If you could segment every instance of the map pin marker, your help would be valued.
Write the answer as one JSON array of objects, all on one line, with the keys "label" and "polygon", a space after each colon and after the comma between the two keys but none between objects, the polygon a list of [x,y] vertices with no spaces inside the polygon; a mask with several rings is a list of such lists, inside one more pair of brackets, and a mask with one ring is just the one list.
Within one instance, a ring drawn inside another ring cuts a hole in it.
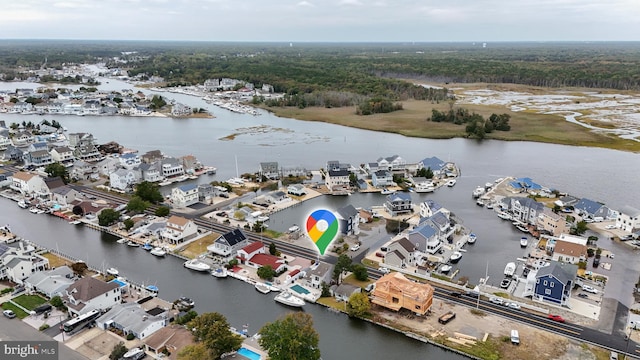
[{"label": "map pin marker", "polygon": [[330,211],[321,209],[315,211],[310,215],[308,217],[306,221],[306,229],[307,233],[318,249],[321,255],[323,255],[330,244],[336,237],[339,227],[339,223],[335,215]]}]

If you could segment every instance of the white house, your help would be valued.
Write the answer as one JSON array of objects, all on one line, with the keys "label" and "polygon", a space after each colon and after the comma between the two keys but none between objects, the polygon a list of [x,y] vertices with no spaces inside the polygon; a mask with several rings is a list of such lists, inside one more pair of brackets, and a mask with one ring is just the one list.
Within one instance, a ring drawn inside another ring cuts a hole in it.
[{"label": "white house", "polygon": [[266,249],[263,243],[259,241],[257,241],[248,245],[237,251],[237,257],[241,263],[245,263],[249,259],[251,259],[254,255],[261,254],[266,254]]},{"label": "white house", "polygon": [[54,203],[64,206],[70,205],[77,198],[79,194],[76,190],[70,187],[65,185],[65,186],[58,187],[52,190],[51,191],[52,195],[52,199]]},{"label": "white house", "polygon": [[162,176],[166,178],[170,177],[174,177],[182,175],[185,173],[184,168],[180,161],[174,158],[166,158],[161,160],[162,166],[161,165]]},{"label": "white house", "polygon": [[342,207],[337,210],[337,216],[340,226],[340,233],[347,235],[357,235],[360,233],[359,224],[360,222],[359,211],[354,208],[352,204],[349,204],[343,207]]},{"label": "white house", "polygon": [[111,328],[115,328],[121,330],[125,335],[132,334],[139,339],[144,339],[167,325],[169,321],[166,313],[158,315],[151,315],[144,310],[141,305],[135,302],[127,302],[129,303],[117,304],[107,312],[96,320],[97,327],[104,330]]},{"label": "white house", "polygon": [[197,225],[193,221],[176,215],[172,215],[167,221],[164,230],[160,233],[161,238],[175,244],[192,239],[197,236],[198,230]]},{"label": "white house", "polygon": [[312,266],[306,274],[310,281],[312,287],[319,289],[321,288],[323,283],[329,284],[332,278],[333,268],[331,264],[323,262],[321,262]]},{"label": "white house", "polygon": [[616,220],[616,227],[620,229],[625,232],[630,233],[634,232],[636,229],[640,229],[640,210],[637,209],[631,206],[625,206],[620,209],[619,214]]},{"label": "white house", "polygon": [[442,206],[438,203],[432,200],[427,200],[420,204],[420,218],[428,218],[439,212],[443,213],[448,219],[450,216],[450,211]]},{"label": "white house", "polygon": [[241,229],[235,229],[231,231],[222,235],[212,244],[206,247],[211,254],[220,256],[226,259],[230,259],[236,256],[237,251],[248,245],[249,241],[245,234],[243,233]]},{"label": "white house", "polygon": [[64,146],[54,147],[50,152],[51,157],[53,161],[61,163],[65,165],[72,164],[75,159],[73,154],[73,150],[68,147]]},{"label": "white house", "polygon": [[82,160],[77,160],[73,163],[73,167],[71,171],[71,177],[75,179],[82,180],[99,180],[99,173],[98,168],[94,165],[89,163]]},{"label": "white house", "polygon": [[342,190],[349,187],[349,170],[328,170],[325,177],[325,183],[327,187],[330,191],[338,190]]},{"label": "white house", "polygon": [[398,171],[406,169],[406,161],[397,155],[394,155],[389,157],[383,158],[382,157],[377,159],[378,167],[379,171],[383,169],[390,171]]},{"label": "white house", "polygon": [[287,187],[287,194],[290,194],[296,196],[303,196],[307,193],[305,188],[304,185],[298,184],[292,184]]},{"label": "white house", "polygon": [[87,276],[76,281],[65,289],[65,293],[63,297],[65,304],[68,308],[70,315],[79,315],[95,309],[103,311],[111,308],[121,302],[121,295],[119,286],[115,283],[111,282],[108,283],[89,276]]},{"label": "white house", "polygon": [[375,187],[383,187],[396,185],[393,180],[393,176],[391,172],[387,170],[378,170],[372,174],[372,185]]},{"label": "white house", "polygon": [[171,194],[171,199],[173,203],[176,207],[185,207],[189,206],[198,202],[198,184],[187,184],[173,188]]},{"label": "white house", "polygon": [[66,288],[74,283],[73,272],[68,266],[61,266],[52,270],[36,272],[24,280],[25,289],[30,292],[35,292],[43,294],[49,299],[55,296],[63,296]]},{"label": "white house", "polygon": [[96,163],[94,167],[97,167],[98,171],[99,174],[105,176],[110,176],[110,174],[114,172],[119,168],[120,162],[119,160],[112,157],[107,157],[102,160]]},{"label": "white house", "polygon": [[547,237],[546,250],[553,253],[552,260],[573,264],[576,264],[580,261],[585,261],[587,257],[587,245],[588,239],[582,237],[566,234],[562,234],[558,237]]},{"label": "white house", "polygon": [[110,187],[121,190],[125,190],[133,185],[138,183],[141,179],[141,175],[139,170],[135,169],[119,169],[109,175],[110,179]]},{"label": "white house", "polygon": [[49,190],[43,178],[38,175],[26,172],[19,171],[14,173],[12,177],[12,182],[10,186],[11,188],[20,192],[24,195],[34,195],[40,197],[48,197],[49,193]]},{"label": "white house", "polygon": [[126,169],[132,169],[138,167],[141,163],[141,159],[137,154],[133,153],[127,153],[120,155],[119,159],[120,163],[121,166]]},{"label": "white house", "polygon": [[2,150],[6,150],[6,148],[10,145],[12,145],[12,143],[9,132],[8,130],[0,129],[0,151]]},{"label": "white house", "polygon": [[160,164],[157,162],[153,163],[145,163],[141,164],[139,168],[141,172],[143,181],[154,182],[158,182],[163,180],[164,178],[160,170]]}]

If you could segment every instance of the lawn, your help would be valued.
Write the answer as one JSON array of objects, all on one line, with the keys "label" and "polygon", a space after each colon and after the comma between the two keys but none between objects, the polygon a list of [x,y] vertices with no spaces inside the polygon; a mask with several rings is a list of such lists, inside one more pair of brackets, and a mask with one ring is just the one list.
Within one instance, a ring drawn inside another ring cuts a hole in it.
[{"label": "lawn", "polygon": [[373,282],[369,280],[365,281],[361,281],[357,280],[353,274],[351,274],[342,280],[343,283],[348,284],[359,287],[364,288],[371,283]]},{"label": "lawn", "polygon": [[57,255],[52,253],[46,253],[42,255],[49,260],[49,264],[51,268],[57,268],[65,265],[70,267],[70,266],[74,263]]},{"label": "lawn", "polygon": [[32,310],[41,305],[47,302],[45,299],[37,295],[29,295],[23,294],[13,299],[14,302],[17,303],[25,308],[29,310]]},{"label": "lawn", "polygon": [[18,318],[22,319],[28,316],[30,314],[28,314],[13,304],[8,302],[6,302],[2,304],[2,309],[5,310],[11,310],[15,313]]},{"label": "lawn", "polygon": [[181,255],[185,256],[189,258],[195,258],[202,254],[207,252],[207,246],[213,244],[216,239],[220,237],[220,234],[214,233],[205,236],[201,238],[196,240],[185,246],[181,252]]},{"label": "lawn", "polygon": [[316,302],[318,303],[340,311],[346,311],[346,302],[340,302],[335,299],[335,297],[321,297],[323,298],[319,298]]}]

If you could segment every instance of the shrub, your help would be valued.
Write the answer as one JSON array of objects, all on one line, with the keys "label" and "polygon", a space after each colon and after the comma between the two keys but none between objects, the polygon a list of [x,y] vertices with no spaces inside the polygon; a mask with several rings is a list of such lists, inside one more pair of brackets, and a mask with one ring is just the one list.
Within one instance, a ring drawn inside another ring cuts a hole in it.
[{"label": "shrub", "polygon": [[126,337],[127,340],[130,341],[134,339],[135,337],[136,336],[132,333],[129,333]]},{"label": "shrub", "polygon": [[45,323],[46,324],[44,324],[39,327],[39,331],[43,331],[49,328],[50,327],[49,325]]}]

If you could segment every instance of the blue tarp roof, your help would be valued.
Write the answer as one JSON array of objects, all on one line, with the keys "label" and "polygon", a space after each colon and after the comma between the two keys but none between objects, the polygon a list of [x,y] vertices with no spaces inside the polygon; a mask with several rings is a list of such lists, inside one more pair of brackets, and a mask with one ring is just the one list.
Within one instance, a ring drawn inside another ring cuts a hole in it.
[{"label": "blue tarp roof", "polygon": [[542,189],[542,186],[534,182],[531,178],[526,177],[524,178],[520,178],[516,179],[510,183],[511,186],[517,189],[522,189],[522,188],[530,190],[538,190]]}]

